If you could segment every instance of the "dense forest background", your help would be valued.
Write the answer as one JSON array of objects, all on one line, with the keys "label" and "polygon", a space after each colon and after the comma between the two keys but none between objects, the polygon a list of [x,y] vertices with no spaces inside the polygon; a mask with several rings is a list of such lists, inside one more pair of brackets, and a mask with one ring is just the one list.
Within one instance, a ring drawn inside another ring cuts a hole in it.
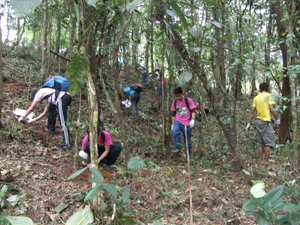
[{"label": "dense forest background", "polygon": [[[0,128],[1,194],[1,215],[25,216],[40,224],[61,224],[81,210],[92,216],[95,224],[149,224],[183,224],[193,222],[197,224],[253,224],[258,215],[247,217],[242,210],[243,204],[249,200],[249,190],[253,184],[250,180],[263,180],[266,185],[266,192],[280,184],[285,184],[284,201],[297,204],[299,200],[299,133],[300,10],[300,2],[295,0],[282,1],[226,0],[155,1],[65,0],[1,1],[0,18]],[[47,120],[32,124],[18,124],[13,112],[16,108],[27,109],[30,105],[29,96],[32,89],[41,87],[47,77],[53,75],[65,76],[71,81],[70,92],[73,99],[68,116],[68,126],[71,132],[72,150],[61,153],[54,148],[60,140],[60,133],[50,137],[44,130]],[[271,153],[270,166],[259,166],[254,124],[248,134],[245,130],[253,101],[258,92],[258,85],[263,82],[270,84],[270,92],[276,99],[275,109],[281,120],[280,126],[273,124],[276,138],[276,147]],[[193,145],[189,168],[183,152],[178,155],[171,154],[173,147],[171,128],[171,104],[173,100],[173,89],[180,85],[195,102],[202,106],[203,101],[211,113],[197,118],[192,138]],[[156,59],[160,62],[162,74],[168,81],[160,101],[156,88],[156,79],[150,76],[141,94],[139,119],[129,118],[130,110],[120,103],[124,97],[122,89],[134,83],[142,83],[142,76],[137,70],[138,65],[143,65],[153,74]],[[98,125],[102,125],[111,133],[113,142],[122,144],[122,152],[116,168],[97,167],[96,140]],[[88,125],[90,126],[92,169],[86,170],[77,155]],[[100,184],[89,180],[96,177],[101,180]],[[79,170],[78,177],[66,179]],[[17,196],[13,204],[8,199],[12,196]],[[124,66],[120,68],[118,62],[123,60]],[[94,197],[86,202],[84,196]],[[116,214],[115,220],[111,219],[111,214]],[[134,166],[131,162],[132,157],[136,160]]]}]

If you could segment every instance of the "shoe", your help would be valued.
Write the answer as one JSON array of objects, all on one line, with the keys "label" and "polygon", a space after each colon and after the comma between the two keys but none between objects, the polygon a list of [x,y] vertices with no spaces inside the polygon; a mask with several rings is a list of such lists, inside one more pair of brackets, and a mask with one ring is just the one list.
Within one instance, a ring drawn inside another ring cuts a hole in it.
[{"label": "shoe", "polygon": [[117,167],[116,164],[111,164],[107,166],[113,167]]},{"label": "shoe", "polygon": [[55,135],[55,132],[54,131],[50,131],[47,127],[45,130],[45,131],[53,135]]},{"label": "shoe", "polygon": [[172,151],[172,153],[179,153],[181,151],[179,150],[176,150]]},{"label": "shoe", "polygon": [[70,148],[70,147],[66,145],[63,145],[56,148],[59,150],[69,150]]}]

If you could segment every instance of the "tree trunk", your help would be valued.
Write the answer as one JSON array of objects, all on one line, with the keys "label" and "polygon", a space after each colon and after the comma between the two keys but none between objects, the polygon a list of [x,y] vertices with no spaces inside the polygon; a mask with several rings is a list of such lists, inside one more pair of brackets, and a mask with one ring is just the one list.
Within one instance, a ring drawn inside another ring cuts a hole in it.
[{"label": "tree trunk", "polygon": [[125,32],[127,25],[130,21],[133,15],[128,12],[127,13],[126,18],[124,23],[120,30],[120,32],[117,40],[114,45],[112,54],[113,58],[113,64],[112,71],[114,75],[114,80],[115,104],[117,111],[120,128],[122,140],[124,148],[125,162],[126,170],[128,170],[128,168],[127,167],[130,155],[126,140],[125,128],[124,128],[122,111],[121,111],[120,107],[119,92],[119,78],[120,68],[118,62],[118,54],[119,48],[121,44],[122,38]]},{"label": "tree trunk", "polygon": [[153,51],[154,45],[153,47],[154,39],[154,21],[153,10],[153,6],[151,6],[151,13],[150,11],[151,17],[151,43],[150,47],[151,61],[151,73],[154,74],[154,56]]},{"label": "tree trunk", "polygon": [[44,15],[43,26],[43,30],[42,51],[42,61],[41,76],[46,79],[47,75],[46,71],[47,69],[47,61],[48,63],[47,54],[47,32],[48,14],[48,0],[43,0],[44,8]]},{"label": "tree trunk", "polygon": [[165,85],[164,84],[164,77],[165,73],[164,66],[165,45],[164,38],[164,34],[162,34],[162,49],[161,60],[161,64],[162,82],[161,80],[162,86],[162,99],[161,97],[162,106],[161,111],[162,109],[162,121],[163,127],[162,144],[163,150],[165,153],[167,149],[166,140],[166,111],[165,98],[165,94],[166,94],[164,90]]},{"label": "tree trunk", "polygon": [[3,127],[2,122],[2,112],[3,96],[3,70],[2,53],[2,37],[1,20],[1,13],[0,15],[0,128],[2,128]]},{"label": "tree trunk", "polygon": [[294,70],[293,61],[292,63],[294,48],[293,37],[293,33],[295,21],[296,1],[297,0],[293,0],[291,4],[291,11],[289,17],[288,30],[287,41],[288,45],[287,58],[287,66],[291,68],[288,69],[288,75],[290,79],[291,98],[292,114],[292,120],[293,142],[293,151],[295,155],[296,153],[296,161],[298,164],[298,117],[297,113],[296,94],[297,90],[296,85],[296,77],[298,72]]},{"label": "tree trunk", "polygon": [[[282,105],[286,107],[281,115],[281,123],[279,127],[278,139],[280,144],[282,144],[286,143],[288,130],[289,130],[289,126],[291,121],[291,103],[290,101],[286,101],[282,100]],[[271,4],[273,12],[276,16],[276,18],[278,34],[279,39],[286,39],[285,35],[286,31],[287,30],[284,22],[281,21],[285,18],[285,16],[279,2],[275,2]],[[285,69],[283,71],[282,97],[285,97],[289,99],[291,98],[291,93],[289,76],[287,76],[287,70]],[[285,68],[287,68],[287,46],[285,41],[280,43],[280,47],[282,54],[283,64],[283,68]]]},{"label": "tree trunk", "polygon": [[56,6],[57,8],[56,11],[57,9],[56,13],[57,27],[56,42],[56,53],[59,54],[60,46],[61,30],[61,23],[60,14],[60,10],[58,2],[58,0],[56,0]]},{"label": "tree trunk", "polygon": [[71,16],[70,14],[71,18],[71,26],[72,26],[69,34],[69,38],[68,55],[69,55],[68,58],[72,59],[74,54],[73,53],[73,48],[76,36],[75,37],[76,31],[76,16],[73,14],[75,14],[75,10],[73,5],[70,6]]},{"label": "tree trunk", "polygon": [[[149,68],[149,38],[148,34],[149,30],[149,23],[147,23],[146,39],[146,43],[145,54],[145,66],[148,70],[148,72],[151,71],[147,68]],[[153,73],[152,76],[153,78]]]}]

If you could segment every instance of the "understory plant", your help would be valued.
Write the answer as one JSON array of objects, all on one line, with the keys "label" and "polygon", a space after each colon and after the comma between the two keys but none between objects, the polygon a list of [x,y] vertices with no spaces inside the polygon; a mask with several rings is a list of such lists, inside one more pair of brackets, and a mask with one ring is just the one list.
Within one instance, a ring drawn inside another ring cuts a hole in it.
[{"label": "understory plant", "polygon": [[269,225],[269,224],[273,225],[277,224],[288,225],[295,225],[299,224],[300,220],[300,202],[296,205],[292,203],[284,203],[281,197],[283,195],[285,186],[284,185],[280,185],[275,188],[271,189],[266,196],[265,190],[264,192],[265,185],[263,181],[252,181],[254,184],[250,191],[250,195],[251,201],[247,201],[242,207],[242,210],[247,212],[245,216],[251,216],[253,215],[257,217],[258,223],[260,225]]}]

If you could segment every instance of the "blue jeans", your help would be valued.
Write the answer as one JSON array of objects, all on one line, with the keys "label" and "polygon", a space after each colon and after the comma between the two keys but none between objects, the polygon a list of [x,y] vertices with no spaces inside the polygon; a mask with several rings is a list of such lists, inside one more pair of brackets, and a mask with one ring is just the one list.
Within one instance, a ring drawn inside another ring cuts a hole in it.
[{"label": "blue jeans", "polygon": [[143,84],[145,85],[147,78],[148,73],[146,71],[143,75]]},{"label": "blue jeans", "polygon": [[[183,133],[184,139],[185,153],[187,153],[186,148],[185,131],[185,126],[180,123],[181,122],[175,121],[172,132],[173,140],[175,147],[175,151],[181,151],[181,141],[180,134]],[[192,154],[191,147],[192,149],[191,137],[192,127],[191,129],[188,125],[187,127],[187,135],[188,143],[189,153],[190,157]]]},{"label": "blue jeans", "polygon": [[[117,144],[115,145],[110,145],[110,149],[109,153],[106,157],[106,163],[107,165],[111,165],[114,164],[118,157],[121,151],[121,146]],[[105,150],[105,146],[101,145],[102,146],[98,145],[98,157],[99,157],[103,154]],[[90,157],[90,142],[88,142],[86,146],[86,152]]]},{"label": "blue jeans", "polygon": [[[162,86],[160,83],[158,86],[159,99],[163,98],[162,97]],[[164,86],[165,100],[166,102],[166,86]]]}]

